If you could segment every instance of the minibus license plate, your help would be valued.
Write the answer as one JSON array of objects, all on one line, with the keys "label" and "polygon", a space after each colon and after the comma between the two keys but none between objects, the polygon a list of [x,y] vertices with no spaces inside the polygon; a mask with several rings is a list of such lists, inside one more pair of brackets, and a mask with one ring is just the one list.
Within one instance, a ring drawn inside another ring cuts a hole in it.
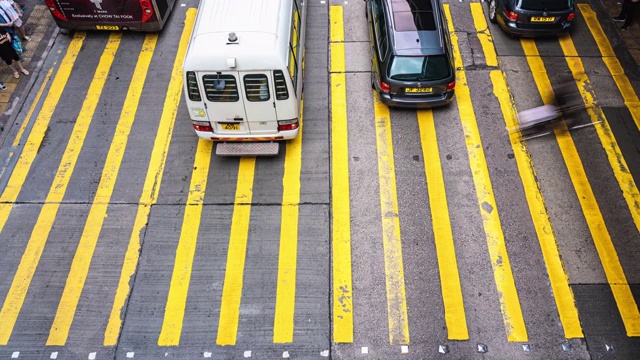
[{"label": "minibus license plate", "polygon": [[423,87],[425,88],[406,88],[405,92],[408,93],[428,93],[432,92],[432,88],[428,87]]},{"label": "minibus license plate", "polygon": [[96,29],[99,30],[119,30],[119,26],[113,25],[96,25]]},{"label": "minibus license plate", "polygon": [[531,20],[533,22],[553,22],[555,19],[555,17],[532,17]]},{"label": "minibus license plate", "polygon": [[221,125],[223,130],[240,130],[240,124],[236,123],[222,123]]}]

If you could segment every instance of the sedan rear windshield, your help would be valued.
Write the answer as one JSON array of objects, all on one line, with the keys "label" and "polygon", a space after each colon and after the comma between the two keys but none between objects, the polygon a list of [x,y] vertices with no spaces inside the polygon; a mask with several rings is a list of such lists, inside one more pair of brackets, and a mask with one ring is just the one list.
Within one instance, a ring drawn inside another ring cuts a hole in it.
[{"label": "sedan rear windshield", "polygon": [[446,55],[433,55],[431,56],[416,56],[412,57],[402,56],[397,56],[393,58],[389,73],[389,78],[394,80],[407,81],[428,81],[444,79],[450,75],[450,67]]},{"label": "sedan rear windshield", "polygon": [[550,11],[566,10],[570,8],[572,4],[573,0],[521,0],[520,8],[524,10]]}]

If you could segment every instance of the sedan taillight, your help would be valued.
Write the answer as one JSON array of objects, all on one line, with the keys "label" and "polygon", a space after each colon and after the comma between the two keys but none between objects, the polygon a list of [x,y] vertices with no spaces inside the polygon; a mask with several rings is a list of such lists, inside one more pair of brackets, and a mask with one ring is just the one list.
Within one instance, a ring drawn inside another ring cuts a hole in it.
[{"label": "sedan taillight", "polygon": [[572,21],[574,19],[575,15],[575,13],[573,12],[571,13],[567,16],[567,21]]},{"label": "sedan taillight", "polygon": [[518,20],[518,14],[512,11],[505,10],[504,14],[510,21],[514,21],[514,22]]},{"label": "sedan taillight", "polygon": [[380,81],[380,90],[386,93],[390,92],[390,88],[389,84],[386,83],[382,81]]}]

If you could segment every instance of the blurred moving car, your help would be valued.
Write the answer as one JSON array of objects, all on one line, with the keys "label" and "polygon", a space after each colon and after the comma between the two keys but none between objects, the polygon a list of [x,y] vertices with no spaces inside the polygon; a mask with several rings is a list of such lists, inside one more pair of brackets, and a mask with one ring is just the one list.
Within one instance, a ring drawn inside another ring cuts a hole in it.
[{"label": "blurred moving car", "polygon": [[381,102],[391,107],[424,108],[446,105],[454,98],[455,75],[449,35],[440,0],[367,0],[366,9],[369,26],[372,51],[372,87],[378,91]]},{"label": "blurred moving car", "polygon": [[489,18],[491,22],[498,23],[503,30],[510,35],[515,36],[525,36],[530,37],[556,35],[568,31],[575,16],[575,9],[574,0],[489,0]]}]

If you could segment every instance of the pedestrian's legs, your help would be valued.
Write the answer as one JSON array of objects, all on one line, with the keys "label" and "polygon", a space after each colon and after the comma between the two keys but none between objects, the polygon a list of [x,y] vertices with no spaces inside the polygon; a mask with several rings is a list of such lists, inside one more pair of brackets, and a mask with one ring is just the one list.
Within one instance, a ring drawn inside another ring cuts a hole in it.
[{"label": "pedestrian's legs", "polygon": [[17,66],[16,67],[16,63],[14,60],[9,66],[13,71],[14,78],[18,79],[20,77]]},{"label": "pedestrian's legs", "polygon": [[30,37],[26,35],[25,29],[24,27],[24,23],[23,26],[21,26],[17,28],[20,33],[21,36],[24,40],[29,41],[30,39]]},{"label": "pedestrian's legs", "polygon": [[621,30],[625,30],[629,28],[633,22],[634,18],[635,9],[637,8],[638,2],[632,2],[628,0],[626,2],[628,3],[625,20],[621,28]]},{"label": "pedestrian's legs", "polygon": [[21,62],[19,61],[13,61],[11,65],[9,65],[10,67],[14,72],[14,76],[16,79],[20,77],[19,72],[21,72],[25,75],[29,75],[29,72],[23,67]]},{"label": "pedestrian's legs", "polygon": [[620,13],[618,16],[613,18],[614,21],[624,21],[627,19],[628,15],[628,11],[631,4],[632,4],[630,0],[624,0],[622,6]]}]

